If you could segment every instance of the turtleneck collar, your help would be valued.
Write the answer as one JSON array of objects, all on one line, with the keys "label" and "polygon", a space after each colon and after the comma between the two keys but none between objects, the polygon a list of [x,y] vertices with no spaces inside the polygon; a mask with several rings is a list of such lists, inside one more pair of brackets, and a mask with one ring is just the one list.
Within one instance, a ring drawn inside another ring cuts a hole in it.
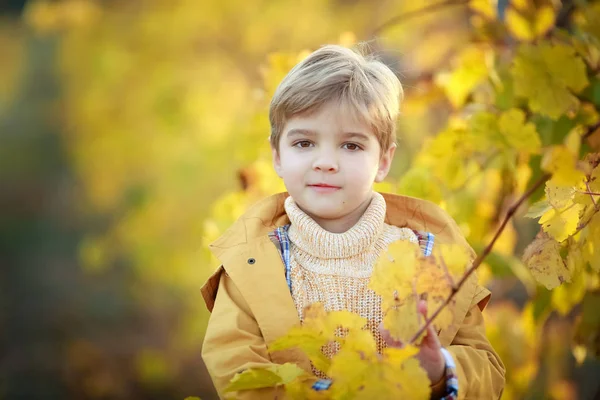
[{"label": "turtleneck collar", "polygon": [[284,206],[291,223],[289,230],[290,241],[301,250],[315,257],[323,259],[331,259],[352,257],[366,251],[373,246],[384,230],[384,223],[386,212],[386,201],[380,193],[373,192],[372,200],[364,213],[356,224],[346,232],[340,233],[333,233],[326,230],[299,208],[291,196],[286,199]]}]

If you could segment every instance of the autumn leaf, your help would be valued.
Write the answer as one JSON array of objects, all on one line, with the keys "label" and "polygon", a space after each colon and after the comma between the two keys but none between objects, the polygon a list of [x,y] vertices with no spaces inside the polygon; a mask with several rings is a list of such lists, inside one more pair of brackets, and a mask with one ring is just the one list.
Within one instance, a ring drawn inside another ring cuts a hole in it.
[{"label": "autumn leaf", "polygon": [[418,330],[424,321],[423,316],[417,310],[417,302],[414,296],[410,296],[405,299],[401,305],[392,307],[387,310],[383,319],[384,329],[388,330],[392,338],[403,343],[408,343]]},{"label": "autumn leaf", "polygon": [[584,178],[583,172],[577,169],[577,158],[564,146],[553,146],[544,153],[541,166],[543,170],[552,173],[552,179],[555,185],[566,187],[578,185]]},{"label": "autumn leaf", "polygon": [[517,150],[535,154],[540,152],[541,145],[541,141],[537,132],[534,124],[526,121],[525,113],[521,110],[517,109],[512,109],[505,112],[500,116],[498,124],[501,133],[507,142],[509,146]]},{"label": "autumn leaf", "polygon": [[551,209],[552,206],[549,203],[547,199],[543,199],[531,205],[525,215],[525,217],[530,218],[538,218]]},{"label": "autumn leaf", "polygon": [[548,236],[548,234],[540,232],[534,241],[525,249],[523,258],[525,263],[536,280],[548,289],[553,289],[563,283],[571,280],[571,271],[568,270],[565,262],[561,256],[560,251],[561,248],[560,243]]},{"label": "autumn leaf", "polygon": [[600,273],[600,214],[596,214],[587,226],[582,233],[584,240],[582,246],[582,256],[586,262],[588,262],[593,271]]},{"label": "autumn leaf", "polygon": [[[439,265],[448,270],[452,277],[460,279],[471,264],[471,253],[463,246],[452,244],[437,244],[434,248],[433,253],[436,260]],[[445,289],[441,292],[445,293]],[[444,294],[440,292],[440,294]]]},{"label": "autumn leaf", "polygon": [[452,71],[441,73],[436,76],[436,83],[444,88],[446,95],[453,106],[457,108],[462,106],[472,91],[482,82],[488,77],[487,58],[487,54],[484,48],[476,46],[470,46],[461,51],[461,52],[452,63],[454,68]]},{"label": "autumn leaf", "polygon": [[368,400],[376,398],[408,398],[417,400],[429,398],[430,390],[427,374],[414,357],[419,349],[411,345],[401,349],[386,348],[382,357],[378,358],[364,359],[360,353],[342,348],[338,354],[333,357],[330,373],[334,383],[330,389],[332,399],[363,399]]},{"label": "autumn leaf", "polygon": [[540,218],[539,222],[543,230],[552,236],[556,241],[561,242],[565,240],[570,236],[576,232],[580,218],[580,214],[584,205],[573,203],[561,209],[557,209],[553,208],[549,210]]},{"label": "autumn leaf", "polygon": [[285,336],[277,339],[269,346],[269,351],[277,351],[295,347],[300,348],[309,358],[316,368],[322,371],[327,371],[330,365],[330,361],[323,353],[321,349],[325,345],[333,341],[339,341],[340,339],[336,334],[338,328],[343,327],[349,329],[350,331],[362,329],[366,324],[366,320],[358,315],[347,311],[326,312],[321,303],[315,303],[305,308],[304,320],[301,326],[292,327]]},{"label": "autumn leaf", "polygon": [[412,293],[413,288],[412,283],[416,273],[417,265],[421,251],[418,245],[412,242],[406,241],[396,241],[389,246],[387,252],[381,256],[371,275],[368,287],[382,297],[382,307],[385,308],[395,304],[396,300],[407,296]]},{"label": "autumn leaf", "polygon": [[586,282],[586,275],[582,270],[576,272],[572,278],[571,282],[565,283],[561,285],[552,291],[552,305],[562,316],[567,315],[571,310],[574,307],[581,302],[586,292],[587,287]]},{"label": "autumn leaf", "polygon": [[556,16],[556,12],[551,2],[547,1],[543,2],[534,2],[529,0],[511,1],[511,5],[506,11],[506,26],[513,36],[524,41],[529,41],[542,36],[551,28],[553,27]]},{"label": "autumn leaf", "polygon": [[305,374],[303,369],[292,363],[286,363],[282,365],[274,365],[264,368],[252,368],[237,374],[234,376],[224,391],[227,392],[273,387],[280,385],[284,385],[289,383]]},{"label": "autumn leaf", "polygon": [[529,45],[522,45],[519,49],[513,65],[512,72],[515,82],[515,93],[526,98],[532,111],[547,115],[556,120],[563,114],[577,107],[579,102],[570,90],[579,93],[588,85],[588,81],[584,62],[575,54],[575,50],[571,47],[560,44],[552,45],[548,43],[543,43],[537,46]]}]

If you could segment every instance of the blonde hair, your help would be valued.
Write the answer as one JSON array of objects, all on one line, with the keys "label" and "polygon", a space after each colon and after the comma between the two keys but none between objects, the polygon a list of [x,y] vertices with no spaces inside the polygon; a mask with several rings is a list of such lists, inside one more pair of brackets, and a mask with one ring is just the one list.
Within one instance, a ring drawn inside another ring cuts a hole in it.
[{"label": "blonde hair", "polygon": [[287,121],[294,116],[302,114],[310,114],[331,101],[337,101],[343,106],[349,106],[350,110],[356,112],[361,122],[371,126],[381,147],[382,152],[386,151],[396,140],[396,121],[403,92],[399,79],[385,64],[371,55],[364,55],[360,52],[337,45],[326,45],[315,51],[291,69],[277,88],[271,102],[269,114],[271,129],[270,141],[273,148],[278,149],[283,129]]}]

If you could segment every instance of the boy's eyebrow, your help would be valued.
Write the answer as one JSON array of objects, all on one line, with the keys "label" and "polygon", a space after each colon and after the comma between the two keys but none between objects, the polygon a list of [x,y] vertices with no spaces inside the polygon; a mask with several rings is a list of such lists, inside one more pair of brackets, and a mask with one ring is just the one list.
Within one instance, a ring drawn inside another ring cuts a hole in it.
[{"label": "boy's eyebrow", "polygon": [[296,129],[291,129],[287,134],[288,137],[297,136],[315,136],[316,132],[311,130],[295,128]]},{"label": "boy's eyebrow", "polygon": [[[287,137],[300,136],[316,136],[317,134],[316,132],[311,130],[305,129],[296,128],[289,131],[288,130]],[[369,141],[369,137],[365,134],[358,132],[345,132],[340,135],[347,139],[354,138],[366,141]]]},{"label": "boy's eyebrow", "polygon": [[365,141],[369,141],[369,137],[366,135],[362,133],[358,132],[346,132],[341,135],[345,137],[346,138],[355,138],[360,139]]}]

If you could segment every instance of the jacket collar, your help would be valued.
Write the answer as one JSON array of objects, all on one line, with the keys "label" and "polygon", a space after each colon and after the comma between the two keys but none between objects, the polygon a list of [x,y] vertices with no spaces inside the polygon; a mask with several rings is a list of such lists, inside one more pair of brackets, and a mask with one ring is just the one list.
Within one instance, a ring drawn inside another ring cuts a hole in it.
[{"label": "jacket collar", "polygon": [[[385,222],[390,225],[401,227],[407,227],[414,230],[428,232],[434,234],[437,243],[455,243],[470,248],[453,219],[448,216],[440,207],[429,201],[402,195],[381,193],[386,201],[387,208]],[[285,213],[284,202],[289,195],[286,191],[271,196],[255,204],[220,237],[209,246],[214,255],[219,258],[240,245],[246,244],[266,235],[277,227],[289,224],[289,219]]]}]

